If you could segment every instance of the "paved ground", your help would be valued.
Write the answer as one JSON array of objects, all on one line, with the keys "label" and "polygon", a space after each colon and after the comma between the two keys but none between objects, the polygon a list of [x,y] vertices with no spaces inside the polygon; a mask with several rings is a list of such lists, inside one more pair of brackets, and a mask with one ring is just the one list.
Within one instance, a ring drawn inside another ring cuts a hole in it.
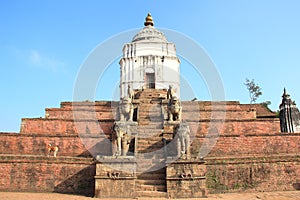
[{"label": "paved ground", "polygon": [[[300,191],[290,191],[286,192],[275,192],[253,193],[239,193],[221,194],[215,195],[211,194],[208,198],[202,199],[205,200],[218,200],[216,199],[225,200],[236,200],[234,199],[241,200],[300,200]],[[52,193],[25,193],[5,192],[0,192],[0,200],[90,200],[93,198],[80,196]],[[137,199],[148,200],[146,199],[154,200],[154,198],[139,198]]]}]

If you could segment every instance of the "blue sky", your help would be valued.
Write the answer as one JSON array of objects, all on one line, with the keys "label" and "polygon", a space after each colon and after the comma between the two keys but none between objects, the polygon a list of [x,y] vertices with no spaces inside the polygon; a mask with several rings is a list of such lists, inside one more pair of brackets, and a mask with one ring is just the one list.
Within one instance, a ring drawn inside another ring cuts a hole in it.
[{"label": "blue sky", "polygon": [[[192,1],[166,0],[143,1],[139,0],[118,1],[114,0],[104,1],[90,1],[57,0],[45,1],[32,0],[20,1],[0,1],[0,49],[1,57],[0,62],[1,82],[0,89],[1,93],[0,104],[0,131],[19,131],[21,117],[37,117],[44,116],[44,109],[48,107],[59,107],[60,101],[72,101],[75,80],[81,65],[95,47],[112,36],[124,31],[143,27],[144,19],[149,11],[153,15],[156,27],[175,30],[190,37],[203,47],[215,64],[222,78],[225,90],[226,100],[237,100],[244,104],[249,102],[248,92],[243,84],[246,78],[253,79],[262,89],[263,94],[256,102],[271,101],[271,110],[277,110],[280,103],[284,86],[295,101],[300,104],[299,82],[300,52],[300,1],[294,0],[248,0],[211,0],[207,1],[197,0]],[[111,77],[104,85],[100,83],[95,99],[110,99],[112,89],[108,85],[115,85],[119,78],[118,70],[120,66],[116,64],[109,67],[107,74]],[[195,82],[192,74],[188,79],[197,92],[195,96],[200,100],[211,100],[202,80]],[[120,46],[120,55],[123,46]]]}]

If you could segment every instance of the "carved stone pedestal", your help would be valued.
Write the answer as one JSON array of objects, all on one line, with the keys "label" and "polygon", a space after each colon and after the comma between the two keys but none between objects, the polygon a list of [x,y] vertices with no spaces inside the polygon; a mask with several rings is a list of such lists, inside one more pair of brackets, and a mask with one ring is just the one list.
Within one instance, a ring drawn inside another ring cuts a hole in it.
[{"label": "carved stone pedestal", "polygon": [[103,157],[98,156],[97,159],[98,163],[96,165],[95,188],[95,197],[100,198],[135,198],[135,190],[136,168],[136,163],[134,157],[128,156],[122,156],[118,157],[110,156],[101,156]]},{"label": "carved stone pedestal", "polygon": [[167,194],[169,198],[202,198],[207,197],[206,180],[205,175],[206,171],[205,160],[195,160],[191,159],[185,160],[176,160],[175,162],[173,158],[167,158],[167,175],[166,179],[167,185]]}]

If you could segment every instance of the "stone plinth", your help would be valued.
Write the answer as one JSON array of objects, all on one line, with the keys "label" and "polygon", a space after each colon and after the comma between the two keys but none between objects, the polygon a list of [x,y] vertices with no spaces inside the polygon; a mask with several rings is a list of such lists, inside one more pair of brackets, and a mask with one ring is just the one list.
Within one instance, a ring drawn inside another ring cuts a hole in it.
[{"label": "stone plinth", "polygon": [[118,157],[110,156],[98,156],[97,159],[96,169],[95,184],[95,197],[100,198],[135,198],[135,190],[136,168],[136,162],[134,157],[128,156],[122,156]]},{"label": "stone plinth", "polygon": [[179,160],[173,161],[173,158],[169,157],[167,160],[167,172],[166,176],[167,188],[167,194],[169,198],[200,198],[207,197],[206,180],[205,173],[206,175],[206,170],[205,161],[203,160],[190,159],[186,160]]}]

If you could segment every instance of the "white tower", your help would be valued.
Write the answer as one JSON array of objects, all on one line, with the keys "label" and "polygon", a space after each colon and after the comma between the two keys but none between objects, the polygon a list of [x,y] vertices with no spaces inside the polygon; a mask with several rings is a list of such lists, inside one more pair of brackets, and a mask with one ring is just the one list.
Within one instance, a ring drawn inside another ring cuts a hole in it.
[{"label": "white tower", "polygon": [[146,26],[134,36],[132,42],[124,45],[123,50],[123,56],[119,62],[121,74],[120,81],[120,98],[128,96],[127,91],[128,85],[133,89],[151,88],[158,89],[168,89],[170,84],[175,89],[177,97],[180,97],[180,62],[176,54],[176,46],[172,43],[168,42],[164,34],[155,28],[152,16],[149,13],[144,24]]}]

